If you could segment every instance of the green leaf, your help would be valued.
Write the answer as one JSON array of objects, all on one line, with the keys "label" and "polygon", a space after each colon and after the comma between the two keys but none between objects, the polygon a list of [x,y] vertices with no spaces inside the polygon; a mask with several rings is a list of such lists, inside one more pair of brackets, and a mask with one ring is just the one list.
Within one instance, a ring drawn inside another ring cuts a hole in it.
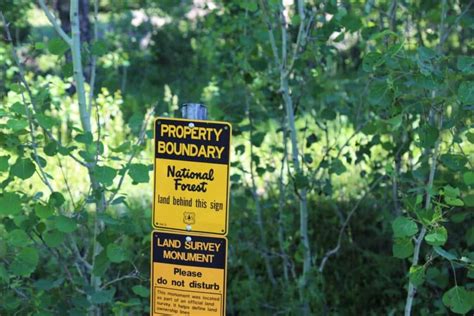
[{"label": "green leaf", "polygon": [[350,13],[346,15],[340,20],[340,24],[344,27],[350,32],[355,32],[359,30],[363,25],[361,19],[362,18],[358,15]]},{"label": "green leaf", "polygon": [[28,158],[24,158],[26,159],[18,159],[15,163],[11,168],[11,174],[19,178],[24,180],[29,178],[32,177],[35,172],[36,168],[35,164]]},{"label": "green leaf", "polygon": [[368,98],[369,104],[377,106],[389,106],[392,102],[392,93],[391,93],[387,84],[385,81],[379,81],[371,85],[368,95]]},{"label": "green leaf", "polygon": [[70,233],[76,230],[76,223],[74,219],[61,215],[56,217],[55,216],[54,222],[55,220],[55,227],[61,232],[66,233]]},{"label": "green leaf", "polygon": [[72,146],[68,147],[59,146],[57,149],[60,154],[65,156],[68,155],[77,148],[76,146]]},{"label": "green leaf", "polygon": [[[43,168],[46,167],[47,163],[47,162],[43,157],[39,155],[35,157],[33,152],[32,154],[31,152],[30,156],[32,161],[35,161],[39,166]],[[36,160],[37,158],[37,162]]]},{"label": "green leaf", "polygon": [[21,250],[17,255],[11,265],[10,269],[12,273],[18,276],[28,277],[32,272],[34,272],[38,263],[39,259],[38,251],[35,248],[27,247]]},{"label": "green leaf", "polygon": [[457,198],[445,197],[445,203],[451,206],[464,206],[464,202],[461,199]]},{"label": "green leaf", "polygon": [[414,235],[418,232],[418,227],[416,223],[411,219],[406,217],[400,216],[402,217],[397,217],[392,223],[392,228],[394,233],[394,237],[397,238],[410,237]]},{"label": "green leaf", "polygon": [[8,282],[10,278],[8,273],[3,264],[0,264],[0,285],[2,280],[4,283],[8,283]]},{"label": "green leaf", "polygon": [[417,49],[418,55],[420,59],[426,61],[426,60],[430,60],[436,57],[436,53],[433,49],[426,47],[422,46]]},{"label": "green leaf", "polygon": [[466,241],[468,245],[469,246],[470,246],[474,245],[474,226],[472,227],[467,231],[466,236]]},{"label": "green leaf", "polygon": [[474,185],[474,172],[472,171],[470,171],[463,174],[463,179],[466,185]]},{"label": "green leaf", "polygon": [[49,142],[43,149],[43,150],[46,155],[51,157],[52,156],[56,155],[58,152],[58,146],[56,142]]},{"label": "green leaf", "polygon": [[65,202],[65,199],[63,195],[59,192],[52,192],[49,198],[48,204],[54,207],[58,207],[62,206]]},{"label": "green leaf", "polygon": [[0,259],[5,258],[7,254],[7,250],[8,252],[6,241],[4,239],[0,239]]},{"label": "green leaf", "polygon": [[257,2],[252,0],[241,0],[239,4],[240,4],[241,8],[248,10],[252,12],[256,11],[258,9]]},{"label": "green leaf", "polygon": [[91,296],[90,302],[93,304],[104,304],[112,302],[115,292],[115,288],[113,288],[109,290],[103,290],[93,293]]},{"label": "green leaf", "polygon": [[470,207],[474,207],[474,194],[469,194],[471,195],[466,195],[463,199],[466,206]]},{"label": "green leaf", "polygon": [[56,120],[54,118],[41,113],[40,113],[35,116],[40,126],[41,126],[45,129],[51,129],[56,124]]},{"label": "green leaf", "polygon": [[20,197],[17,194],[9,192],[5,192],[0,198],[0,215],[17,215],[21,212],[22,208]]},{"label": "green leaf", "polygon": [[109,186],[113,184],[113,181],[116,175],[116,170],[110,167],[106,166],[96,166],[94,170],[94,175],[98,181],[106,186]]},{"label": "green leaf", "polygon": [[457,197],[460,195],[460,191],[457,187],[455,188],[449,185],[447,185],[443,187],[443,193],[445,197],[445,203],[451,206],[464,206],[464,202],[460,199]]},{"label": "green leaf", "polygon": [[467,160],[464,156],[460,155],[452,154],[444,154],[440,156],[440,158],[441,162],[449,169],[452,171],[459,171],[464,167],[467,162]]},{"label": "green leaf", "polygon": [[34,46],[36,50],[42,50],[46,48],[46,46],[44,42],[35,42],[35,45]]},{"label": "green leaf", "polygon": [[48,291],[54,288],[58,288],[64,281],[64,278],[59,278],[55,280],[53,279],[41,279],[34,282],[33,286],[37,289],[45,291]]},{"label": "green leaf", "polygon": [[[130,141],[124,141],[126,142],[122,142],[121,145],[115,148],[111,148],[112,151],[118,153],[125,153],[129,151],[130,151],[131,144]],[[237,151],[237,148],[240,146],[237,146],[236,149]]]},{"label": "green leaf", "polygon": [[474,279],[474,267],[469,267],[468,270],[467,277],[473,279]]},{"label": "green leaf", "polygon": [[469,142],[473,144],[474,144],[474,133],[470,132],[468,132],[467,134],[466,132],[466,137]]},{"label": "green leaf", "polygon": [[457,68],[462,72],[466,74],[474,74],[474,58],[470,56],[459,56],[457,62]]},{"label": "green leaf", "polygon": [[53,248],[57,247],[63,243],[65,238],[65,234],[57,230],[52,230],[48,231],[43,234],[43,238],[45,242],[48,246]]},{"label": "green leaf", "polygon": [[149,173],[149,169],[146,165],[142,164],[131,164],[130,166],[129,173],[128,173],[134,182],[139,183],[148,183],[150,180]]},{"label": "green leaf", "polygon": [[303,172],[299,171],[301,172],[296,173],[294,179],[295,186],[298,188],[304,188],[308,187],[309,183],[307,176],[305,176]]},{"label": "green leaf", "polygon": [[470,216],[470,214],[467,210],[466,212],[460,212],[452,213],[452,215],[450,217],[453,223],[460,223],[464,222],[466,218]]},{"label": "green leaf", "polygon": [[460,191],[459,188],[456,187],[452,187],[451,185],[447,185],[443,187],[443,194],[448,197],[455,198],[459,196],[460,195]]},{"label": "green leaf", "polygon": [[145,298],[149,297],[149,288],[147,288],[141,285],[136,285],[132,287],[132,291],[139,296]]},{"label": "green leaf", "polygon": [[107,256],[107,251],[103,251],[96,257],[96,261],[92,273],[97,276],[103,276],[110,265],[110,261]]},{"label": "green leaf", "polygon": [[375,71],[377,67],[381,66],[384,62],[383,56],[381,53],[375,52],[370,52],[364,57],[363,61],[362,68],[365,72],[371,72]]},{"label": "green leaf", "polygon": [[325,120],[332,120],[336,119],[337,115],[335,111],[332,109],[326,108],[321,112],[320,117]]},{"label": "green leaf", "polygon": [[257,133],[253,133],[251,137],[251,143],[256,147],[260,147],[262,144],[266,135],[266,133],[260,132],[255,132]]},{"label": "green leaf", "polygon": [[24,247],[30,244],[31,242],[30,238],[29,237],[26,233],[26,232],[20,229],[16,229],[8,233],[8,240],[11,245],[17,247]]},{"label": "green leaf", "polygon": [[429,244],[433,246],[441,246],[445,244],[447,240],[448,236],[448,233],[445,227],[441,226],[437,227],[432,231],[425,236],[425,241]]},{"label": "green leaf", "polygon": [[125,254],[123,250],[119,245],[113,244],[109,244],[107,247],[107,256],[111,262],[118,263],[122,262],[126,260]]},{"label": "green leaf", "polygon": [[63,75],[64,78],[72,77],[74,73],[74,69],[73,64],[72,62],[67,62],[65,63],[64,63],[61,69],[61,71]]},{"label": "green leaf", "polygon": [[434,146],[439,136],[439,132],[438,129],[430,125],[426,125],[418,129],[418,133],[421,147],[426,148],[430,148]]},{"label": "green leaf", "polygon": [[24,104],[23,104],[19,102],[15,102],[10,108],[11,111],[18,114],[23,115],[27,115],[26,109]]},{"label": "green leaf", "polygon": [[404,259],[409,257],[413,254],[414,248],[413,244],[410,238],[403,238],[401,239],[396,239],[392,247],[393,256],[397,258]]},{"label": "green leaf", "polygon": [[13,132],[17,132],[24,129],[28,126],[28,121],[25,119],[17,119],[13,118],[8,120],[6,126],[12,130]]},{"label": "green leaf", "polygon": [[458,89],[458,97],[460,101],[466,104],[470,104],[474,103],[474,81],[465,81],[460,84],[460,85]]},{"label": "green leaf", "polygon": [[36,204],[35,207],[35,212],[38,217],[42,219],[45,219],[53,215],[54,211],[54,209],[49,205]]},{"label": "green leaf", "polygon": [[434,246],[433,248],[436,253],[450,261],[458,259],[457,258],[457,257],[449,252],[438,246]]},{"label": "green leaf", "polygon": [[409,275],[409,279],[412,284],[416,286],[419,286],[423,284],[425,280],[425,267],[423,266],[411,266],[410,268]]},{"label": "green leaf", "polygon": [[107,47],[106,42],[102,40],[97,40],[99,41],[94,42],[91,47],[91,52],[93,55],[100,56],[105,55],[107,52]]},{"label": "green leaf", "polygon": [[376,40],[390,36],[391,37],[398,38],[398,34],[390,30],[387,29],[381,32],[373,33],[375,34],[371,35],[369,39],[372,40]]},{"label": "green leaf", "polygon": [[347,169],[346,168],[342,161],[339,159],[333,159],[329,170],[330,172],[339,175],[343,174]]},{"label": "green leaf", "polygon": [[241,176],[238,174],[234,174],[230,176],[230,181],[233,182],[237,183],[241,180]]},{"label": "green leaf", "polygon": [[464,287],[460,286],[455,286],[443,294],[442,300],[445,306],[447,306],[453,313],[460,314],[465,314],[469,312],[473,307],[470,296],[472,295]]},{"label": "green leaf", "polygon": [[391,129],[393,130],[397,130],[401,125],[403,121],[403,116],[404,115],[400,114],[393,117],[388,120],[387,119],[387,123],[391,125]]},{"label": "green leaf", "polygon": [[79,134],[74,138],[77,142],[87,144],[91,144],[93,142],[93,138],[92,133],[88,132],[87,133],[81,134]]},{"label": "green leaf", "polygon": [[10,157],[9,155],[5,156],[0,156],[0,172],[4,172],[8,171],[9,165],[8,161]]},{"label": "green leaf", "polygon": [[306,140],[306,148],[312,147],[311,146],[311,145],[319,141],[319,139],[317,135],[313,133],[307,137]]},{"label": "green leaf", "polygon": [[48,41],[47,46],[50,53],[54,55],[64,55],[69,48],[69,45],[59,37],[57,37]]}]

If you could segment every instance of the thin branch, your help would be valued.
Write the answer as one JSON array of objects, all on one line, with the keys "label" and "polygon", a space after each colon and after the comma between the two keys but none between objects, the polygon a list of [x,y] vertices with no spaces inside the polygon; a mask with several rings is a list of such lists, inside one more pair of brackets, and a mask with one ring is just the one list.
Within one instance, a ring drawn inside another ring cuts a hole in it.
[{"label": "thin branch", "polygon": [[76,208],[76,204],[74,200],[72,192],[70,188],[69,183],[65,174],[63,166],[59,157],[57,157],[58,164],[60,168],[61,173],[65,183],[65,185],[69,195],[74,208],[75,210]]},{"label": "thin branch", "polygon": [[[321,160],[318,165],[312,173],[311,172],[312,177],[316,177],[316,176],[323,166],[323,162],[329,157],[329,153],[337,146],[337,141],[335,141],[331,146],[327,146],[324,154],[323,155]],[[348,146],[350,141],[356,136],[365,125],[366,124],[362,124],[351,134],[341,146],[338,151],[336,155],[335,159],[339,158],[342,153],[343,149]],[[327,142],[329,142],[328,130],[327,125],[325,128],[321,128],[325,131]]]},{"label": "thin branch", "polygon": [[[77,246],[76,240],[71,236],[69,236],[70,243],[73,251],[76,256],[76,259],[82,263],[85,268],[89,271],[92,271],[92,265],[88,262],[87,262],[83,256],[81,256],[80,252]],[[86,281],[87,283],[87,280]]]},{"label": "thin branch", "polygon": [[344,222],[339,231],[338,240],[335,247],[331,250],[327,251],[320,263],[318,271],[322,273],[323,272],[328,259],[332,256],[336,254],[340,249],[343,235],[345,230],[349,223],[352,217],[358,208],[360,204],[368,195],[378,184],[378,183],[386,176],[382,175],[373,182],[373,183],[365,193],[358,201],[351,210],[348,214]]},{"label": "thin branch", "polygon": [[[428,181],[426,188],[426,193],[424,207],[425,209],[429,209],[431,202],[431,195],[437,163],[439,153],[441,138],[438,138],[435,144],[433,155],[431,157],[432,162],[431,163],[429,176]],[[418,236],[415,241],[414,253],[412,257],[412,266],[416,266],[418,264],[420,249],[427,230],[424,224]],[[414,297],[416,293],[417,287],[411,282],[409,282],[404,316],[410,316]],[[443,116],[441,112],[438,122],[438,129],[440,130],[442,126]]]},{"label": "thin branch", "polygon": [[288,154],[287,149],[287,137],[285,128],[285,124],[284,119],[282,123],[283,131],[282,130],[283,137],[283,141],[284,149],[283,156],[281,160],[281,165],[279,177],[278,182],[279,192],[278,215],[278,237],[280,250],[283,261],[283,272],[285,281],[288,282],[289,279],[288,274],[288,266],[289,268],[288,256],[285,249],[284,240],[283,211],[285,203],[285,192],[286,192],[283,178],[284,174],[285,163],[286,163]]},{"label": "thin branch", "polygon": [[307,37],[308,37],[310,31],[316,14],[316,10],[313,11],[306,25],[305,24],[304,1],[300,0],[298,2],[298,7],[299,11],[300,19],[301,20],[298,32],[296,43],[293,49],[293,51],[289,65],[287,68],[287,76],[291,73],[295,63],[299,56],[299,52],[301,48],[305,46]]},{"label": "thin branch", "polygon": [[136,270],[128,274],[117,278],[108,282],[101,286],[101,289],[107,288],[109,286],[113,284],[121,281],[127,279],[140,279],[138,276],[139,272]]},{"label": "thin branch", "polygon": [[[85,294],[85,292],[77,287],[75,282],[70,271],[69,270],[66,262],[62,255],[59,251],[56,251],[46,244],[46,243],[41,235],[35,230],[33,230],[33,232],[38,238],[46,249],[55,257],[58,262],[58,264],[63,270],[66,275],[67,278],[76,291],[82,294]],[[31,240],[36,244],[38,243],[36,241],[31,234],[27,232],[28,235]]]},{"label": "thin branch", "polygon": [[474,0],[471,0],[467,5],[463,11],[461,13],[456,19],[453,24],[449,27],[447,31],[444,32],[440,38],[440,44],[438,45],[443,45],[452,31],[459,23],[461,19],[469,10],[474,3]]},{"label": "thin branch", "polygon": [[45,0],[38,0],[38,2],[43,11],[50,22],[53,26],[56,31],[69,46],[72,47],[72,38],[68,35],[67,35],[59,24],[59,23],[55,16],[54,16],[46,5],[44,1]]},{"label": "thin branch", "polygon": [[116,195],[120,191],[122,184],[123,186],[124,179],[129,170],[133,160],[139,152],[138,148],[142,145],[146,135],[146,129],[148,125],[149,120],[151,119],[155,112],[155,107],[152,107],[148,112],[145,117],[144,123],[142,125],[140,133],[136,143],[134,144],[135,148],[132,153],[129,157],[126,164],[123,172],[120,178],[117,187],[112,191],[114,191],[107,201],[106,206],[112,202]]},{"label": "thin branch", "polygon": [[[93,55],[92,54],[91,71],[91,75],[89,85],[89,103],[88,101],[89,108],[89,112],[93,111],[92,110],[92,108],[95,86],[96,72],[97,60],[97,56]],[[94,0],[94,26],[93,39],[94,43],[97,41],[98,37],[98,1],[100,0]]]},{"label": "thin branch", "polygon": [[286,69],[287,63],[288,38],[287,29],[288,26],[285,17],[283,10],[283,4],[280,4],[279,17],[280,17],[281,39],[282,42],[281,47],[281,70],[285,77],[287,77]]},{"label": "thin branch", "polygon": [[281,68],[281,63],[278,51],[274,34],[273,24],[271,23],[266,5],[265,5],[263,0],[259,0],[260,4],[260,6],[262,9],[263,15],[262,13],[263,19],[264,21],[267,26],[267,29],[269,36],[270,43],[275,61],[276,65]]}]

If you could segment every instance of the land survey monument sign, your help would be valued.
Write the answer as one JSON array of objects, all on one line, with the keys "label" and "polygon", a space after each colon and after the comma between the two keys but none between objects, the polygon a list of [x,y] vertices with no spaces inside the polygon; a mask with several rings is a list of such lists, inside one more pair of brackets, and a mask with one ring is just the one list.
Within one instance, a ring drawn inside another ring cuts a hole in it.
[{"label": "land survey monument sign", "polygon": [[186,233],[173,233],[162,231],[154,231],[152,235],[151,274],[152,279],[151,286],[151,305],[152,315],[204,315],[208,316],[219,315],[225,315],[225,308],[227,239],[223,237],[204,236]]},{"label": "land survey monument sign", "polygon": [[227,234],[228,221],[229,189],[229,169],[231,124],[223,122],[194,120],[161,118],[156,118],[155,123],[155,146],[153,214],[152,219],[153,227],[158,229],[190,231],[223,235]]}]

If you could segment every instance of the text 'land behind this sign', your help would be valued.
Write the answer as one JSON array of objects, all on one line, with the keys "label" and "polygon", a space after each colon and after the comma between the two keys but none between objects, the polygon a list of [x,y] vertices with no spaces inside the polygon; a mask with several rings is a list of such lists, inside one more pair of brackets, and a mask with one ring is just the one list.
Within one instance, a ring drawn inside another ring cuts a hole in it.
[{"label": "text 'land behind this sign'", "polygon": [[223,122],[159,118],[155,122],[155,155],[153,217],[152,222],[155,229],[177,230],[226,235],[228,224],[229,176],[229,166],[231,125]]},{"label": "text 'land behind this sign'", "polygon": [[151,275],[152,279],[151,286],[151,305],[152,315],[187,315],[194,316],[198,315],[215,316],[225,316],[226,286],[227,239],[223,237],[200,236],[192,234],[176,233],[170,233],[156,230],[152,234]]}]

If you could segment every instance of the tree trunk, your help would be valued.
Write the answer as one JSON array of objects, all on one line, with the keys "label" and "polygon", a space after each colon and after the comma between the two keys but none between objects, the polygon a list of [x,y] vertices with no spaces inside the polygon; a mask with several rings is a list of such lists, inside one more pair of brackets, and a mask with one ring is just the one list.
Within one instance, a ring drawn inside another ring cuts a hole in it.
[{"label": "tree trunk", "polygon": [[[79,23],[81,44],[87,43],[90,44],[92,39],[91,24],[89,17],[89,4],[88,0],[79,0]],[[55,8],[58,12],[58,16],[62,27],[67,34],[71,33],[70,6],[70,1],[58,0],[56,3]],[[91,63],[89,58],[88,60],[83,68],[84,79],[88,82],[90,81],[91,69]],[[65,55],[67,63],[72,63],[72,56],[70,51],[67,51]],[[75,91],[72,91],[73,94]]]}]

